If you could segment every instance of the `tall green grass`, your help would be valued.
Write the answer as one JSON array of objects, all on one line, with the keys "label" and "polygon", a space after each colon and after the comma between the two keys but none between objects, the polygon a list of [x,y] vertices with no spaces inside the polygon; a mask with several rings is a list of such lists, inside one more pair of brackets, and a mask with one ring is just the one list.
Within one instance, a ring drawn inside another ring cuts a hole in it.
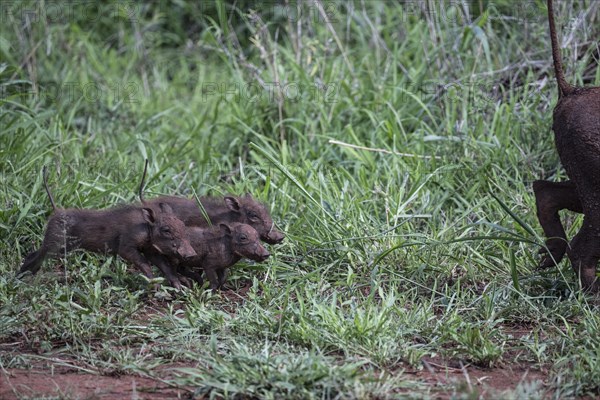
[{"label": "tall green grass", "polygon": [[[464,387],[428,387],[404,370],[426,368],[423,357],[485,368],[523,364],[550,372],[548,386],[521,386],[505,397],[548,395],[555,398],[599,395],[598,301],[582,296],[567,261],[548,271],[536,271],[537,252],[543,245],[530,183],[535,179],[566,179],[554,149],[550,114],[556,99],[544,5],[536,0],[519,6],[504,1],[455,3],[323,2],[297,4],[224,1],[189,3],[163,1],[149,4],[109,2],[85,9],[85,3],[63,3],[61,11],[50,3],[18,2],[4,5],[0,42],[0,171],[3,183],[0,190],[0,341],[21,343],[19,349],[0,352],[2,368],[22,368],[56,354],[81,370],[96,373],[135,373],[156,377],[159,366],[184,361],[191,367],[174,370],[172,382],[197,388],[196,395],[272,398],[383,398],[438,395],[467,396]],[[24,256],[41,243],[45,221],[51,208],[42,186],[41,166],[49,165],[51,189],[60,207],[108,207],[135,199],[145,157],[151,159],[146,197],[162,194],[197,195],[250,192],[268,205],[279,227],[288,234],[285,242],[271,249],[274,256],[265,264],[242,263],[231,270],[231,287],[252,286],[246,295],[214,296],[197,287],[179,295],[166,288],[154,294],[139,275],[118,258],[76,252],[62,260],[47,261],[39,275],[21,282],[13,276]],[[560,2],[556,6],[565,44],[564,55],[569,81],[600,85],[597,59],[600,10],[596,2]],[[565,214],[569,237],[577,231],[581,217]]]}]

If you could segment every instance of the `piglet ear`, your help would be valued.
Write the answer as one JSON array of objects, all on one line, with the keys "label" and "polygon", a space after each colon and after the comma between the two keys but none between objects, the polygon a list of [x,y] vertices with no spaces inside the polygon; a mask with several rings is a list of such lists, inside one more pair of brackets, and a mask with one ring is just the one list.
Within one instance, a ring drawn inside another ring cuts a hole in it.
[{"label": "piglet ear", "polygon": [[159,205],[161,209],[162,212],[166,214],[172,214],[174,213],[173,210],[169,204],[165,203],[160,203]]},{"label": "piglet ear", "polygon": [[230,227],[228,225],[221,223],[219,226],[222,232],[225,234],[231,235],[232,232]]},{"label": "piglet ear", "polygon": [[150,208],[142,208],[142,210],[143,216],[145,221],[152,225],[153,224],[155,223],[155,216],[154,211]]},{"label": "piglet ear", "polygon": [[238,198],[230,196],[225,196],[224,200],[228,208],[232,211],[236,212],[240,212],[241,206]]}]

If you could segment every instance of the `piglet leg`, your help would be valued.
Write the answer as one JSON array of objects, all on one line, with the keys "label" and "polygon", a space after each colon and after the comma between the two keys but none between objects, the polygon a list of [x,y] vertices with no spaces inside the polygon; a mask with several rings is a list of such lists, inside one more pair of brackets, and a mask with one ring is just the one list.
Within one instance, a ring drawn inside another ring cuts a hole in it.
[{"label": "piglet leg", "polygon": [[167,279],[172,287],[176,288],[177,290],[181,290],[182,286],[180,281],[173,269],[165,257],[158,255],[151,254],[146,256],[150,261],[160,269],[163,274]]},{"label": "piglet leg", "polygon": [[134,264],[149,280],[154,278],[150,264],[143,254],[139,252],[138,248],[125,247],[127,248],[121,248],[118,253],[122,258]]},{"label": "piglet leg", "polygon": [[220,285],[218,275],[215,269],[205,269],[205,273],[210,282],[210,286],[213,291],[217,291],[220,287]]}]

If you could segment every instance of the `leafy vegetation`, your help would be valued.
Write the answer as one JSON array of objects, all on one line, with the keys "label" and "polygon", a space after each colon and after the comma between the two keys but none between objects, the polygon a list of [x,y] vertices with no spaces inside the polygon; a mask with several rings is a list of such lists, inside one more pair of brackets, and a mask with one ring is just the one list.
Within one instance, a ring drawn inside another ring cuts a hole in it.
[{"label": "leafy vegetation", "polygon": [[[520,385],[505,398],[571,397],[600,395],[600,317],[597,299],[582,296],[567,260],[546,272],[534,269],[543,244],[530,183],[536,179],[564,180],[551,133],[551,111],[556,99],[544,2],[384,2],[182,2],[166,1],[145,4],[134,2],[73,3],[13,2],[3,5],[0,39],[0,235],[0,343],[18,343],[18,347],[0,347],[0,368],[26,368],[33,362],[59,356],[83,372],[156,375],[159,367],[178,364],[168,382],[195,388],[196,396],[251,398],[375,398],[451,396],[468,398],[468,387],[428,385],[407,371],[427,371],[428,361],[484,368],[524,366],[549,373],[547,384]],[[146,195],[250,193],[268,205],[279,227],[288,235],[284,243],[271,248],[272,258],[264,264],[242,263],[231,271],[232,292],[216,296],[197,286],[179,294],[164,286],[158,293],[122,259],[80,252],[46,263],[39,275],[20,281],[13,276],[27,252],[40,245],[50,206],[42,186],[41,166],[49,165],[51,187],[58,206],[101,208],[135,200],[145,157],[151,160]],[[573,83],[599,85],[598,48],[600,9],[597,1],[557,2],[567,76]],[[571,238],[582,218],[564,213]]]}]

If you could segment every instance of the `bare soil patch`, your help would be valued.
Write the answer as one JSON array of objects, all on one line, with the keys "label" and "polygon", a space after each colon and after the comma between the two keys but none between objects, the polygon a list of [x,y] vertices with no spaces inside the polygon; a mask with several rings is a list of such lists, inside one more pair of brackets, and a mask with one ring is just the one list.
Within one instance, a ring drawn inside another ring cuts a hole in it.
[{"label": "bare soil patch", "polygon": [[548,371],[526,363],[519,363],[493,368],[482,368],[471,365],[463,365],[453,362],[443,363],[436,359],[424,358],[423,363],[425,369],[414,373],[415,378],[429,386],[438,399],[451,399],[455,393],[470,393],[484,399],[498,398],[502,393],[514,391],[520,385],[537,385],[540,391],[548,387]]},{"label": "bare soil patch", "polygon": [[191,393],[189,389],[173,387],[163,382],[159,379],[130,375],[116,376],[106,376],[76,372],[72,368],[50,365],[38,366],[28,370],[22,369],[9,369],[0,371],[0,399],[7,400],[40,399],[119,400],[127,399],[138,400],[183,399],[191,399]]}]

